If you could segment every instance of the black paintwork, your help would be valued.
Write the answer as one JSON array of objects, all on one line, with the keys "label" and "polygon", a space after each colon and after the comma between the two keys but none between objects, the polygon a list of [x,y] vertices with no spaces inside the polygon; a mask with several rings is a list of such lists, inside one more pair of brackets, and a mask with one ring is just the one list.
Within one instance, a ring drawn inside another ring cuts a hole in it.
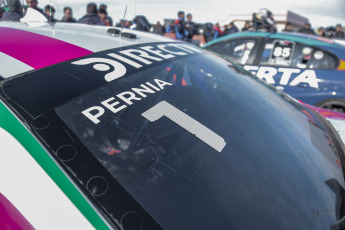
[{"label": "black paintwork", "polygon": [[[128,69],[127,75],[109,83],[104,82],[104,73],[94,71],[91,66],[75,66],[67,62],[1,82],[2,98],[31,128],[34,133],[50,152],[73,177],[81,188],[114,225],[121,224],[126,229],[255,229],[343,229],[340,221],[345,216],[344,191],[344,152],[327,123],[311,111],[280,92],[265,84],[229,63],[209,54],[203,54],[167,60],[141,69]],[[227,144],[220,153],[169,120],[165,118],[151,124],[141,114],[161,100],[167,101],[224,138]],[[160,91],[149,95],[117,114],[106,111],[99,124],[95,125],[80,113],[85,109],[100,104],[100,102],[153,79],[159,79],[173,84]],[[107,155],[103,148],[112,146],[123,151],[114,155]],[[62,75],[64,71],[76,76],[83,81]],[[119,144],[119,140],[128,140],[129,144],[126,148]],[[89,57],[106,57],[107,51]],[[182,85],[182,78],[188,81]]]}]

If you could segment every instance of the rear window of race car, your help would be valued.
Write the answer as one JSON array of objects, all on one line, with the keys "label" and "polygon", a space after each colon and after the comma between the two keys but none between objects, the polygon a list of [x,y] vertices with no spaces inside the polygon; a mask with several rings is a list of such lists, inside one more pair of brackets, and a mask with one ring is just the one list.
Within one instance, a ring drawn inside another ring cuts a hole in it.
[{"label": "rear window of race car", "polygon": [[[259,221],[243,222],[249,209],[262,209],[266,211],[251,218],[260,220],[277,207],[262,207],[272,199],[284,199],[285,210],[294,210],[296,205],[303,203],[298,197],[282,190],[277,193],[275,184],[292,170],[287,166],[271,172],[277,163],[267,149],[267,145],[280,158],[296,148],[283,140],[288,137],[291,142],[299,142],[305,138],[302,150],[307,156],[314,142],[319,146],[317,151],[322,156],[331,153],[333,158],[338,154],[316,120],[311,123],[303,113],[298,113],[298,108],[284,99],[284,95],[227,62],[192,46],[181,43],[155,43],[106,51],[30,73],[26,76],[10,79],[2,83],[3,92],[2,98],[15,109],[31,128],[34,134],[53,152],[53,156],[75,177],[82,187],[116,225],[128,229],[214,229],[214,223],[219,223],[216,229],[229,229],[244,225],[251,228],[260,227]],[[270,195],[266,197],[260,191],[251,198],[242,195],[249,190],[255,190],[259,187],[252,173],[266,171],[272,181],[266,185]],[[272,227],[262,224],[268,229],[276,229],[275,221],[283,223],[286,216],[273,214],[271,218]],[[306,129],[311,133],[305,137],[290,134]],[[333,177],[343,180],[340,169],[335,167]],[[306,222],[314,224],[314,215],[304,216]],[[322,223],[330,224],[336,219],[332,216]],[[299,124],[286,122],[293,117]],[[326,190],[327,195],[335,197],[334,192]],[[249,181],[244,188],[243,181]],[[297,175],[296,180],[302,179]],[[296,228],[301,227],[297,222]]]}]

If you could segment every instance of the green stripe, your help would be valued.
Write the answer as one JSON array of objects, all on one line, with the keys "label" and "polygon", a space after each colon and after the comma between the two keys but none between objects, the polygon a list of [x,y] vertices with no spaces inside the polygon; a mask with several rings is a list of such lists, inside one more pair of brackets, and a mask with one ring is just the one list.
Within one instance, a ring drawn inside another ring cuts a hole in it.
[{"label": "green stripe", "polygon": [[[291,40],[297,42],[303,43],[309,45],[315,46],[319,46],[334,47],[334,44],[328,43],[317,39],[323,39],[328,40],[325,38],[323,38],[315,36],[309,35],[311,36],[305,35],[300,35],[292,33],[293,34],[287,33],[279,33],[277,34],[272,34],[270,37],[274,39],[278,39]],[[332,42],[331,39],[330,42]]]},{"label": "green stripe", "polygon": [[224,36],[214,40],[204,45],[203,48],[207,48],[209,46],[214,44],[225,40],[237,38],[254,37],[269,37],[273,39],[278,39],[291,40],[296,42],[300,42],[309,45],[318,46],[335,47],[334,43],[328,43],[322,40],[325,38],[321,38],[316,36],[300,34],[292,33],[278,33],[256,32],[238,32],[240,33],[235,33]]},{"label": "green stripe", "polygon": [[27,150],[43,169],[54,181],[66,195],[74,204],[89,221],[96,229],[110,229],[88,202],[80,193],[64,173],[60,169],[49,155],[40,144],[30,133],[18,120],[4,105],[0,100],[0,126],[12,135],[16,139],[21,143],[23,147]]},{"label": "green stripe", "polygon": [[236,38],[247,37],[265,37],[269,35],[271,33],[263,32],[237,32],[239,33],[234,33],[227,35],[221,37],[214,40],[210,42],[209,42],[203,46],[203,48],[207,48],[209,46],[222,41],[225,40]]}]

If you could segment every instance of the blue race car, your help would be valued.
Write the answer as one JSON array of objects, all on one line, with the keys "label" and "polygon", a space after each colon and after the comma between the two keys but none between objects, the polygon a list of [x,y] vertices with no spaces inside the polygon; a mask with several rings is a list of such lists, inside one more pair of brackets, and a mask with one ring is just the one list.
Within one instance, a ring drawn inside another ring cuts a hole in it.
[{"label": "blue race car", "polygon": [[309,104],[338,111],[345,112],[345,46],[328,39],[320,37],[293,33],[278,33],[254,32],[239,33],[231,34],[215,40],[205,45],[204,48],[219,54],[227,58],[233,62],[241,65],[253,74],[269,83],[286,92],[297,99]]}]

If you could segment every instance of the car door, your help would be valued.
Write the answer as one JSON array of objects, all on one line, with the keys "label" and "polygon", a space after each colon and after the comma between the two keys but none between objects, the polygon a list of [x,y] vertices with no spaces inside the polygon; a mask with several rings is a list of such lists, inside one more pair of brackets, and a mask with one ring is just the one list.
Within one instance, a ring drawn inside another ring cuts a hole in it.
[{"label": "car door", "polygon": [[311,104],[315,104],[323,100],[328,97],[332,89],[329,76],[332,75],[331,71],[337,71],[337,68],[339,61],[337,57],[329,52],[320,48],[306,44],[289,40],[267,38],[264,41],[253,65],[245,65],[244,68],[254,74],[258,77],[275,86],[279,89],[284,91],[296,98]]}]

